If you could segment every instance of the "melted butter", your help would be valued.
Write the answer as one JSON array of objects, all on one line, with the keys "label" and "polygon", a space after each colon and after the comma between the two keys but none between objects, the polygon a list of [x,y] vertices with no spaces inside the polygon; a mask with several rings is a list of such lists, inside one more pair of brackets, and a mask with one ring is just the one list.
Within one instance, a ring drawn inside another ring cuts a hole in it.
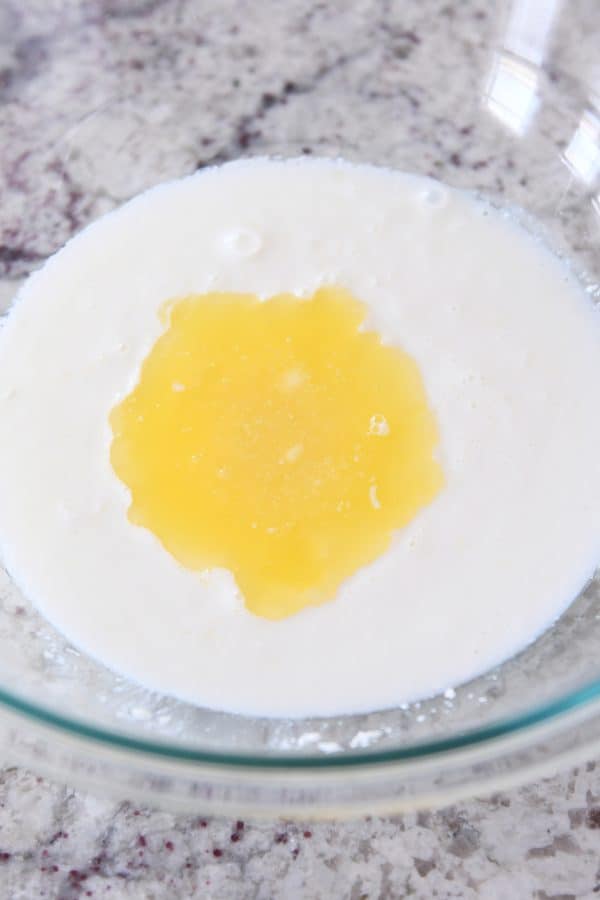
[{"label": "melted butter", "polygon": [[439,437],[416,362],[400,349],[384,345],[376,333],[359,330],[367,308],[345,290],[325,287],[306,300],[285,293],[262,302],[254,295],[219,293],[190,296],[164,305],[165,330],[144,361],[137,386],[110,414],[113,437],[111,459],[115,472],[131,492],[130,521],[151,530],[178,561],[190,569],[227,568],[233,573],[249,611],[270,619],[279,619],[333,598],[342,581],[386,551],[394,531],[406,525],[440,490],[444,477],[434,454]]}]

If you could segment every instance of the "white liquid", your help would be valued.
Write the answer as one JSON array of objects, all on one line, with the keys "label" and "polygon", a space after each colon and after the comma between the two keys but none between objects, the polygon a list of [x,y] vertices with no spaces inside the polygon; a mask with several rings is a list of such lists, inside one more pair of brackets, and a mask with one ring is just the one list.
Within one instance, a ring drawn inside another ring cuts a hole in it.
[{"label": "white liquid", "polygon": [[[466,196],[416,177],[326,161],[253,161],[225,166],[150,191],[85,230],[29,280],[0,335],[0,544],[6,566],[42,612],[75,643],[109,665],[151,687],[215,708],[265,715],[336,714],[392,706],[445,690],[506,659],[531,641],[561,613],[591,575],[600,556],[600,329],[598,317],[563,267],[516,226]],[[212,290],[309,295],[323,282],[343,286],[371,306],[370,324],[417,359],[440,427],[445,488],[376,562],[347,580],[335,600],[274,623],[247,612],[228,572],[193,573],[182,568],[150,533],[127,522],[128,493],[109,465],[109,411],[135,384],[139,366],[163,328],[156,313],[166,298]]]}]

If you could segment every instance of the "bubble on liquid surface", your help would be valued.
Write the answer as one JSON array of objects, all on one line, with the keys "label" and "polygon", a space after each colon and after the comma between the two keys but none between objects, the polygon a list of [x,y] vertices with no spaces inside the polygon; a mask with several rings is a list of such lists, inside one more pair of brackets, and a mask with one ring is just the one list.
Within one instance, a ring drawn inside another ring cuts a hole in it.
[{"label": "bubble on liquid surface", "polygon": [[368,432],[370,435],[381,436],[386,436],[390,433],[389,425],[385,417],[381,414],[374,414],[370,419]]},{"label": "bubble on liquid surface", "polygon": [[447,190],[440,185],[433,184],[419,193],[419,198],[420,204],[424,207],[432,209],[442,209],[447,205],[449,197]]},{"label": "bubble on liquid surface", "polygon": [[374,484],[369,487],[369,495],[371,504],[374,509],[381,509],[381,504],[377,496],[377,486]]},{"label": "bubble on liquid surface", "polygon": [[225,251],[238,257],[247,258],[256,255],[262,247],[262,238],[260,234],[252,229],[240,227],[231,230],[225,233],[222,239],[222,243]]}]

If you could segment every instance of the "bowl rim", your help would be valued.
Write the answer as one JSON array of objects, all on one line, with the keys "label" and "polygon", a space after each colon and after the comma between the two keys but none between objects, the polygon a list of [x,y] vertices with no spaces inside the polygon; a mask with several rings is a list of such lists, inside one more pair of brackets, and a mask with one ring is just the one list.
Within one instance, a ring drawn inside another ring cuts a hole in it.
[{"label": "bowl rim", "polygon": [[130,751],[171,762],[196,763],[221,768],[236,768],[308,771],[364,768],[376,764],[413,762],[480,747],[500,738],[524,736],[535,726],[544,725],[560,726],[561,719],[568,719],[567,713],[590,708],[594,701],[600,700],[600,678],[517,715],[501,718],[487,725],[467,729],[449,737],[415,742],[409,745],[386,749],[366,748],[329,753],[322,752],[301,754],[289,752],[252,753],[205,750],[172,743],[167,740],[140,738],[89,723],[75,717],[56,712],[0,687],[0,706],[39,727],[57,729],[67,736],[119,751]]}]

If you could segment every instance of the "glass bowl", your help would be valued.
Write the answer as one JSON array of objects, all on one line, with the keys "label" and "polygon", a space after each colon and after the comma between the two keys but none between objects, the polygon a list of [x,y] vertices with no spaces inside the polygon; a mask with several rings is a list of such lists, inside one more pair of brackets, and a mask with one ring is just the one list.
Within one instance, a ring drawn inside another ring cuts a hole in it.
[{"label": "glass bowl", "polygon": [[[370,0],[350,4],[231,0],[87,0],[0,0],[0,305],[5,312],[22,279],[82,226],[148,186],[235,157],[268,154],[338,156],[427,174],[482,194],[536,230],[578,273],[593,302],[599,295],[600,66],[597,53],[600,19],[596,0],[537,0],[388,3]],[[5,758],[71,783],[176,809],[256,815],[336,816],[440,804],[462,795],[492,791],[595,752],[600,742],[600,580],[597,576],[557,623],[522,653],[477,680],[422,703],[368,715],[298,721],[254,719],[208,711],[142,689],[89,660],[44,622],[2,569],[0,573],[0,730]]]}]

